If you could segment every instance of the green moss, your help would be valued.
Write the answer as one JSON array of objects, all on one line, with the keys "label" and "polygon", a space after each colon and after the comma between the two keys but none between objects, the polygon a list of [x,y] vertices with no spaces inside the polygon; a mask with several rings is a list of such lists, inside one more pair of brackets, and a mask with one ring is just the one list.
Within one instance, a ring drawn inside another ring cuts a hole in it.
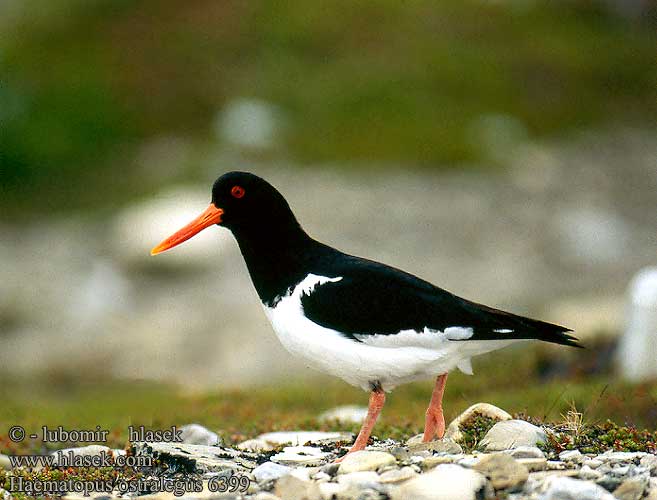
[{"label": "green moss", "polygon": [[583,425],[578,430],[556,428],[548,433],[548,441],[541,446],[544,451],[558,453],[565,450],[577,449],[583,453],[599,454],[609,450],[631,452],[642,452],[657,453],[657,431],[641,430],[634,427],[621,426],[610,421],[603,424]]},{"label": "green moss", "polygon": [[485,434],[499,421],[493,418],[475,413],[475,415],[460,425],[460,429],[463,435],[461,445],[466,452],[474,450],[479,444],[485,435]]}]

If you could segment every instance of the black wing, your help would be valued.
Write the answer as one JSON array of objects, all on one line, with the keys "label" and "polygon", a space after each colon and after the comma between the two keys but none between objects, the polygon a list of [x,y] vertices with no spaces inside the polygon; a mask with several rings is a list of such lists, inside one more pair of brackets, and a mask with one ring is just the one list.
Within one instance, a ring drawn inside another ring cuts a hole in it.
[{"label": "black wing", "polygon": [[319,285],[310,293],[302,296],[301,301],[304,313],[313,322],[340,332],[357,341],[357,336],[377,334],[390,335],[405,330],[414,330],[420,332],[425,328],[442,331],[449,327],[472,327],[474,334],[466,340],[536,339],[548,342],[579,347],[576,338],[568,334],[572,329],[516,315],[465,300],[405,272],[374,262],[352,257],[342,260],[343,264],[334,268],[334,277],[341,276],[342,280]]}]

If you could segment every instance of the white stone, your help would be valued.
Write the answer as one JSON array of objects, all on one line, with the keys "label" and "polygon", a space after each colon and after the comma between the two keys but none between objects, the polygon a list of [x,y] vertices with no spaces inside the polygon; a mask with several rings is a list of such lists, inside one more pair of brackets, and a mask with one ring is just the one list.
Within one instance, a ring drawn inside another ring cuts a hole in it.
[{"label": "white stone", "polygon": [[379,484],[379,476],[374,470],[365,470],[343,474],[338,475],[337,479],[338,483],[342,484],[348,487],[352,487],[355,486],[361,488],[376,488]]},{"label": "white stone", "polygon": [[326,411],[319,416],[318,420],[323,422],[328,421],[337,421],[343,423],[355,423],[360,424],[365,419],[368,410],[367,407],[352,405],[346,405],[344,406],[340,406]]},{"label": "white stone", "polygon": [[486,478],[481,474],[454,464],[441,464],[432,470],[407,481],[391,491],[391,500],[473,500],[486,497],[480,493],[485,490],[487,486]]},{"label": "white stone", "polygon": [[379,478],[379,481],[384,484],[389,483],[399,483],[414,478],[419,474],[412,468],[407,466],[400,469],[393,469],[382,473]]},{"label": "white stone", "polygon": [[587,465],[583,465],[578,472],[578,478],[585,480],[592,480],[594,481],[600,478],[603,474],[596,470],[591,468]]},{"label": "white stone", "polygon": [[657,322],[657,266],[643,269],[636,275],[630,284],[628,292],[629,298],[626,329],[621,339],[619,350],[619,363],[623,377],[632,381],[643,381],[657,377]]},{"label": "white stone", "polygon": [[541,458],[545,458],[544,452],[540,449],[534,446],[519,446],[509,450],[503,450],[515,459],[524,459]]},{"label": "white stone", "polygon": [[379,469],[377,468],[396,463],[394,456],[386,452],[378,451],[372,451],[362,450],[346,455],[340,464],[338,471],[338,474],[345,474],[360,471],[369,471]]},{"label": "white stone", "polygon": [[472,416],[477,414],[495,419],[500,421],[511,420],[512,416],[505,411],[489,403],[477,403],[469,407],[452,421],[448,426],[445,432],[445,438],[449,438],[457,442],[461,440],[463,436],[459,428],[461,424],[469,420]]},{"label": "white stone", "polygon": [[217,135],[224,141],[243,148],[268,148],[274,145],[277,132],[281,125],[280,110],[275,106],[261,99],[247,99],[242,98],[229,101],[217,118],[216,125]]},{"label": "white stone", "polygon": [[300,465],[310,466],[313,465],[319,465],[327,461],[330,454],[325,452],[322,452],[320,448],[308,446],[292,446],[283,448],[283,451],[271,457],[271,461],[276,463]]},{"label": "white stone", "polygon": [[241,450],[254,452],[258,453],[270,451],[274,449],[273,445],[261,439],[249,439],[238,444],[237,448]]},{"label": "white stone", "polygon": [[519,446],[534,446],[539,443],[543,443],[546,439],[546,435],[543,429],[523,420],[508,420],[497,423],[490,429],[481,442],[481,446],[487,451],[498,451],[515,448]]},{"label": "white stone", "polygon": [[583,458],[582,453],[578,450],[567,450],[559,453],[559,458],[561,461],[578,463],[582,462]]},{"label": "white stone", "polygon": [[10,460],[8,456],[3,454],[0,454],[0,469],[11,470],[11,465]]},{"label": "white stone", "polygon": [[276,479],[290,472],[292,468],[276,463],[270,461],[262,464],[255,468],[252,472],[253,475],[258,482],[266,481]]},{"label": "white stone", "polygon": [[266,442],[271,445],[276,446],[287,444],[298,446],[308,443],[332,443],[340,441],[352,441],[354,436],[350,433],[338,432],[302,431],[282,431],[280,432],[272,432],[259,435],[256,439]]},{"label": "white stone", "polygon": [[221,443],[221,439],[217,434],[198,424],[193,423],[185,425],[180,428],[182,440],[183,443],[200,445],[213,446]]},{"label": "white stone", "polygon": [[615,500],[614,496],[603,488],[591,482],[575,479],[568,477],[551,477],[546,480],[547,488],[544,493],[540,496],[540,500]]}]

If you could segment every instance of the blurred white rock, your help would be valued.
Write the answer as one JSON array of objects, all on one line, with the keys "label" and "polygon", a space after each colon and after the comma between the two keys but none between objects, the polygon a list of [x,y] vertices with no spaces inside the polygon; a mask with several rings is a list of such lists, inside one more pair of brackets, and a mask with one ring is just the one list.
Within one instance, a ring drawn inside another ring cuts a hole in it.
[{"label": "blurred white rock", "polygon": [[277,133],[281,125],[281,113],[277,107],[263,100],[242,98],[230,101],[217,116],[215,127],[218,138],[233,145],[244,148],[266,149],[274,146]]},{"label": "blurred white rock", "polygon": [[628,308],[626,329],[621,340],[619,351],[619,363],[623,377],[628,380],[637,381],[657,378],[657,266],[645,268],[638,273],[631,282],[628,291]]},{"label": "blurred white rock", "polygon": [[321,421],[338,421],[342,423],[362,423],[366,416],[368,411],[366,407],[351,405],[346,405],[333,408],[322,413],[318,418]]},{"label": "blurred white rock", "polygon": [[115,254],[123,261],[135,264],[187,266],[209,265],[218,260],[219,249],[228,245],[232,237],[228,230],[212,227],[206,229],[184,243],[184,247],[173,249],[155,257],[150,256],[151,248],[201,214],[207,207],[211,200],[211,194],[208,188],[198,189],[186,187],[180,187],[162,193],[153,199],[130,206],[117,215],[113,227],[112,243]]}]

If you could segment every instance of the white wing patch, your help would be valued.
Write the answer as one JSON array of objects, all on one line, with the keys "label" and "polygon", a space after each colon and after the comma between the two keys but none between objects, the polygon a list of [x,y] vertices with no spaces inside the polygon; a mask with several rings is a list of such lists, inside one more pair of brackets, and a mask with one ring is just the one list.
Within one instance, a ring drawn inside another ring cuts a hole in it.
[{"label": "white wing patch", "polygon": [[515,331],[511,329],[494,329],[493,332],[496,333],[512,333]]},{"label": "white wing patch", "polygon": [[465,340],[471,337],[474,333],[472,328],[467,327],[448,327],[444,331],[434,330],[426,328],[419,332],[414,330],[403,330],[395,334],[353,334],[356,339],[365,344],[378,347],[413,347],[436,348],[441,344],[449,340]]},{"label": "white wing patch", "polygon": [[291,295],[292,296],[310,295],[315,288],[319,285],[329,282],[336,282],[340,281],[344,278],[342,277],[331,278],[312,274],[308,274],[294,289]]}]

